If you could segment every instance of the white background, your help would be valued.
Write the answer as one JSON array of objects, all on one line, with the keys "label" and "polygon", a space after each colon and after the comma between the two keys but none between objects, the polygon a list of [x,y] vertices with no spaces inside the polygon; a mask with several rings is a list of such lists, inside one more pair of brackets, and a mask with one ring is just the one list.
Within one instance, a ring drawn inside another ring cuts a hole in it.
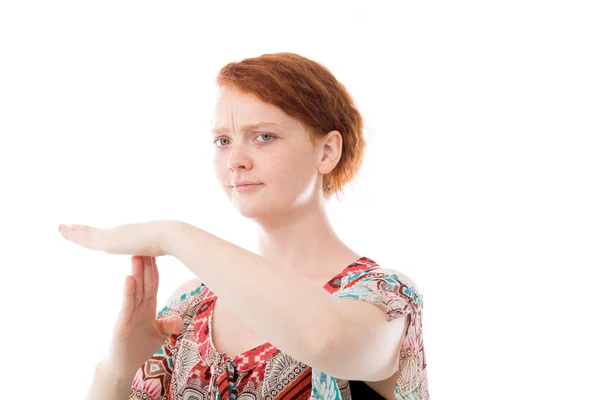
[{"label": "white background", "polygon": [[[65,241],[57,231],[59,223],[104,227],[156,219],[181,219],[253,251],[254,227],[234,212],[212,175],[210,128],[218,69],[230,61],[281,51],[296,52],[326,65],[353,95],[366,120],[367,155],[360,175],[339,202],[334,198],[328,207],[335,229],[350,247],[384,266],[409,274],[424,295],[424,335],[432,399],[581,399],[600,398],[598,386],[598,270],[600,263],[600,109],[599,14],[589,1],[417,2],[307,2],[7,1],[0,4],[0,199],[2,270],[0,277],[2,360],[0,398],[82,399],[87,391],[94,366],[106,350],[129,266],[129,257],[94,252]],[[172,256],[158,259],[161,276],[159,303],[192,274]]]}]

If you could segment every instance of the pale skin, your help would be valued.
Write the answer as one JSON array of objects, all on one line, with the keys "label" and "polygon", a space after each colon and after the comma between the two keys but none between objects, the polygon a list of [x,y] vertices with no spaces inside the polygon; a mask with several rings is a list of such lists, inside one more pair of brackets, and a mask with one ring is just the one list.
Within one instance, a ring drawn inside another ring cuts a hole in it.
[{"label": "pale skin", "polygon": [[[321,188],[323,177],[332,171],[339,161],[342,149],[342,136],[336,131],[320,136],[314,145],[307,139],[307,132],[302,124],[276,107],[227,86],[220,89],[213,119],[214,165],[216,175],[229,199],[242,215],[255,221],[258,232],[258,255],[182,221],[166,220],[124,225],[106,229],[77,225],[58,227],[63,237],[81,246],[113,254],[136,255],[131,275],[126,282],[124,305],[133,316],[141,313],[136,307],[144,310],[145,328],[138,330],[155,334],[155,341],[149,342],[147,351],[129,364],[121,362],[122,374],[132,378],[138,366],[151,356],[166,334],[179,332],[181,319],[155,320],[158,279],[155,257],[170,255],[176,257],[200,279],[183,284],[174,295],[179,296],[181,290],[205,284],[220,298],[215,309],[214,333],[216,349],[231,356],[268,341],[285,353],[327,374],[343,379],[363,380],[386,398],[392,398],[396,380],[401,338],[407,323],[405,317],[389,322],[383,310],[369,303],[348,299],[337,299],[321,288],[327,281],[360,256],[345,245],[334,232],[326,214],[326,199]],[[250,191],[240,192],[230,185],[241,180],[260,183]],[[225,337],[231,319],[247,329],[237,329],[239,337]],[[246,127],[262,121],[276,123],[270,126]],[[118,354],[118,340],[113,339],[113,351]],[[247,285],[256,280],[261,285]]]}]

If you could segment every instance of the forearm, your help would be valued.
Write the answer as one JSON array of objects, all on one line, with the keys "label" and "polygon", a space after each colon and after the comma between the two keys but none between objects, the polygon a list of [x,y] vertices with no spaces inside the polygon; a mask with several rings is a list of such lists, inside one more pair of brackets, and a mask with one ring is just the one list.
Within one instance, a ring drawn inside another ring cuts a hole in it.
[{"label": "forearm", "polygon": [[104,361],[100,361],[96,366],[94,375],[91,386],[88,392],[87,400],[125,400],[129,399],[129,395],[133,378],[133,376],[116,376],[105,363]]},{"label": "forearm", "polygon": [[294,271],[277,266],[262,257],[204,231],[189,224],[177,221],[171,227],[164,244],[164,252],[178,259],[196,275],[224,302],[257,333],[282,351],[297,359],[317,368],[321,362],[323,351],[328,345],[338,326],[338,313],[336,300],[324,290]]}]

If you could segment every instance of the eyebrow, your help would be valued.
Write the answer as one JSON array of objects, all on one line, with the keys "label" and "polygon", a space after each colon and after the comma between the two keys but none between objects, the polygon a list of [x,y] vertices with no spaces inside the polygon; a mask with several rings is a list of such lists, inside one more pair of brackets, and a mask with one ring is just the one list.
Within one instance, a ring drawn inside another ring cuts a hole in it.
[{"label": "eyebrow", "polygon": [[[253,124],[249,124],[241,126],[240,129],[245,131],[267,126],[280,126],[280,124],[279,123],[271,122],[260,122]],[[224,133],[229,131],[230,130],[226,127],[219,127],[221,128],[217,128],[211,129],[211,132],[215,134],[219,134]]]}]

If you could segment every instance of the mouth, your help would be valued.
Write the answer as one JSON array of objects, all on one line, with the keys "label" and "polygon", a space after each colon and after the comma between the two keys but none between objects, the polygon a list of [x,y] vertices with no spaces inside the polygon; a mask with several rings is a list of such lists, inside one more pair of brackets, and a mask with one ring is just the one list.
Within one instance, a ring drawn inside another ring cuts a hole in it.
[{"label": "mouth", "polygon": [[256,184],[244,184],[240,185],[232,186],[235,191],[239,193],[248,191],[253,190],[263,185],[260,183]]}]

